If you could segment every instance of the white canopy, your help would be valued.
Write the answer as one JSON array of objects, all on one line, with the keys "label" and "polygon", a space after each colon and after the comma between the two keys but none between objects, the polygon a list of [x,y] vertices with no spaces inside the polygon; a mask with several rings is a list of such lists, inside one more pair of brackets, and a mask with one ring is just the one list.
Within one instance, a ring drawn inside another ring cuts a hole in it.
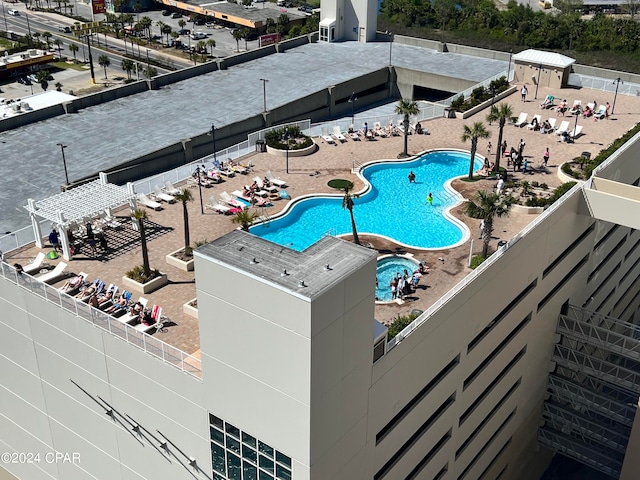
[{"label": "white canopy", "polygon": [[575,63],[575,59],[566,56],[558,53],[542,51],[533,49],[527,49],[513,56],[513,60],[519,63],[528,63],[537,65],[541,64],[547,66],[561,68],[565,68]]}]

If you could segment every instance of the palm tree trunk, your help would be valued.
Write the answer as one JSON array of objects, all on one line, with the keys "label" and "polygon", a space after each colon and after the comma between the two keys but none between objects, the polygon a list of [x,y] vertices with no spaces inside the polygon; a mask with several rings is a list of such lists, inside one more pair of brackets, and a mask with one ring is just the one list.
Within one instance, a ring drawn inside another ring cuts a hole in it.
[{"label": "palm tree trunk", "polygon": [[355,220],[352,208],[349,208],[350,215],[351,219],[353,239],[355,244],[360,245],[360,242],[357,231],[356,226]]},{"label": "palm tree trunk", "polygon": [[503,130],[505,125],[505,120],[501,119],[499,125],[499,132],[495,164],[495,171],[498,172],[500,171],[500,164],[502,145],[503,134]]},{"label": "palm tree trunk", "polygon": [[486,259],[488,255],[489,243],[491,239],[493,228],[493,217],[488,217],[484,219],[483,241],[483,245],[482,256]]},{"label": "palm tree trunk", "polygon": [[150,277],[151,273],[150,265],[149,260],[148,250],[146,238],[146,234],[144,226],[143,219],[138,220],[139,225],[142,251],[143,263],[143,272],[146,278]]},{"label": "palm tree trunk", "polygon": [[185,247],[185,251],[187,250],[190,244],[189,226],[189,222],[187,204],[185,200],[183,203],[184,231]]},{"label": "palm tree trunk", "polygon": [[471,180],[473,179],[473,175],[475,160],[475,156],[477,148],[477,139],[476,137],[472,138],[472,139],[470,155],[470,162],[468,179]]},{"label": "palm tree trunk", "polygon": [[409,115],[405,114],[403,123],[404,129],[404,156],[408,156],[408,139]]}]

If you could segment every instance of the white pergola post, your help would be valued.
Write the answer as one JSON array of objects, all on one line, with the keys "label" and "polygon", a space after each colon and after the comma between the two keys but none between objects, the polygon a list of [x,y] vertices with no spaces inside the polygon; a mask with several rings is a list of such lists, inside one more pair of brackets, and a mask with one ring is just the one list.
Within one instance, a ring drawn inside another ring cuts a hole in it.
[{"label": "white pergola post", "polygon": [[64,218],[62,212],[58,210],[56,213],[57,215],[57,222],[58,236],[61,243],[62,249],[62,255],[64,259],[68,261],[72,260],[72,256],[68,238],[66,230],[66,226]]},{"label": "white pergola post", "polygon": [[131,196],[129,202],[131,211],[130,212],[132,223],[132,227],[134,231],[138,231],[138,225],[137,221],[133,217],[133,212],[136,210],[137,206],[135,187],[133,183],[127,182],[126,186],[128,192]]},{"label": "white pergola post", "polygon": [[40,225],[38,221],[37,216],[34,212],[37,210],[35,200],[31,199],[28,199],[28,204],[30,208],[30,217],[35,240],[35,243],[38,248],[43,248],[42,235]]}]

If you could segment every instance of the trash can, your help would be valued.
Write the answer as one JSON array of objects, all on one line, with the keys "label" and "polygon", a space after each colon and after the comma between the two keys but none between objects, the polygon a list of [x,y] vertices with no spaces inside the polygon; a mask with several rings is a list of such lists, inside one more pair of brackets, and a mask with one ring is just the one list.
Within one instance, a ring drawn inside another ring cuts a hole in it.
[{"label": "trash can", "polygon": [[591,152],[587,151],[585,151],[581,153],[581,156],[589,160],[591,157]]},{"label": "trash can", "polygon": [[255,144],[255,151],[259,153],[264,153],[267,151],[266,148],[266,144],[264,140],[257,140]]},{"label": "trash can", "polygon": [[449,107],[445,107],[444,110],[443,117],[446,118],[456,118],[455,111],[453,108]]}]

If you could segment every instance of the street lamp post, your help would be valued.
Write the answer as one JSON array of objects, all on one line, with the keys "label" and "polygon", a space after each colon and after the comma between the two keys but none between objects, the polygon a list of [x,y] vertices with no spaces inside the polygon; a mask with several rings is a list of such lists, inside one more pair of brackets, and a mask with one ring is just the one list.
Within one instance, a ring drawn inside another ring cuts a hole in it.
[{"label": "street lamp post", "polygon": [[213,147],[214,165],[217,161],[216,152],[216,145],[215,130],[215,126],[213,122],[211,125],[211,129],[210,133],[212,136]]},{"label": "street lamp post", "polygon": [[580,115],[576,111],[575,117],[575,121],[573,133],[571,137],[571,143],[575,143],[575,139],[576,135],[577,127],[578,120]]},{"label": "street lamp post", "polygon": [[289,134],[286,130],[284,136],[283,134],[283,139],[285,143],[285,171],[288,175],[289,171]]},{"label": "street lamp post", "polygon": [[355,101],[359,100],[358,99],[355,93],[354,91],[347,102],[351,103],[351,120],[352,120],[351,124],[354,125],[354,113]]},{"label": "street lamp post", "polygon": [[537,96],[539,85],[541,72],[542,68],[542,64],[539,64],[538,69],[538,74],[536,84],[536,88],[534,98],[535,99],[537,100]]},{"label": "street lamp post", "polygon": [[623,80],[619,77],[612,82],[617,85],[616,86],[613,104],[611,112],[612,116],[614,113],[617,96],[619,86],[620,82],[624,84]]},{"label": "street lamp post", "polygon": [[200,202],[201,210],[201,214],[204,214],[204,208],[202,195],[202,191],[201,174],[200,165],[197,165],[195,170],[197,185],[198,185]]},{"label": "street lamp post", "polygon": [[392,52],[393,38],[393,34],[390,32],[388,32],[389,36],[389,42],[390,46],[389,53],[389,66],[392,66]]},{"label": "street lamp post", "polygon": [[5,26],[5,32],[9,31],[8,30],[8,28],[6,16],[6,12],[4,2],[4,0],[3,0],[2,4],[3,10],[3,14]]},{"label": "street lamp post", "polygon": [[265,113],[267,112],[266,93],[266,84],[269,80],[262,78],[259,79],[263,82],[263,112]]},{"label": "street lamp post", "polygon": [[65,151],[64,151],[67,146],[62,143],[57,143],[57,144],[61,149],[63,164],[65,175],[65,182],[66,180],[65,186],[69,186],[69,180],[68,175],[66,162]]},{"label": "street lamp post", "polygon": [[509,52],[509,60],[507,74],[507,83],[509,83],[510,79],[510,67],[512,59],[512,49],[510,49]]}]

